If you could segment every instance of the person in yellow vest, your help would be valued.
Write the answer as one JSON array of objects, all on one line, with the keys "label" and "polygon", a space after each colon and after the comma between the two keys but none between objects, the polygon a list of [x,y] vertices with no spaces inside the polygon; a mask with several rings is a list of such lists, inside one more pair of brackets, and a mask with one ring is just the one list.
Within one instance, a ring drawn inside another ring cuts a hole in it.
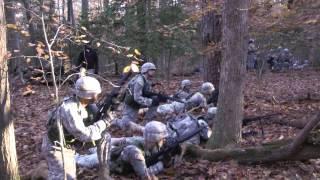
[{"label": "person in yellow vest", "polygon": [[124,84],[129,78],[136,74],[140,72],[140,67],[144,62],[144,60],[140,58],[143,56],[139,50],[135,49],[134,52],[134,54],[130,54],[126,56],[132,58],[134,58],[133,59],[130,64],[124,67],[119,81],[118,83],[120,86]]}]

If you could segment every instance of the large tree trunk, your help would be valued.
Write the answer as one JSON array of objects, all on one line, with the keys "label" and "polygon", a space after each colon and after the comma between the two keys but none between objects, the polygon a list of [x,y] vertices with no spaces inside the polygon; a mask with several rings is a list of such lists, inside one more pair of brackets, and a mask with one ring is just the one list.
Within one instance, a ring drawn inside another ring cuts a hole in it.
[{"label": "large tree trunk", "polygon": [[75,25],[75,21],[73,9],[73,4],[72,0],[67,0],[67,14],[68,12],[67,16],[67,20],[70,24],[74,26]]},{"label": "large tree trunk", "polygon": [[[216,12],[214,11],[216,10],[211,10],[202,17],[200,29],[201,33],[203,50],[204,51],[203,58],[203,68],[204,72],[203,75],[204,81],[211,82],[215,85],[216,88],[220,87],[219,86],[220,73],[221,51],[219,47],[221,40],[222,32],[222,28],[221,15]],[[205,10],[210,2],[208,2],[205,0],[202,2]]]},{"label": "large tree trunk", "polygon": [[18,166],[16,154],[15,140],[14,131],[14,127],[13,123],[10,119],[9,112],[10,114],[10,98],[8,76],[7,58],[6,56],[7,52],[6,45],[6,34],[4,8],[4,4],[3,0],[0,0],[0,23],[1,21],[0,28],[0,63],[0,179],[7,180],[14,180],[19,179]]},{"label": "large tree trunk", "polygon": [[236,144],[241,140],[241,130],[243,115],[243,91],[245,71],[245,62],[247,54],[248,43],[247,42],[248,27],[247,23],[248,15],[248,0],[224,0],[224,9],[222,18],[223,30],[222,42],[223,46],[221,71],[220,82],[220,91],[218,102],[218,107],[217,118],[213,128],[213,134],[208,143],[208,148],[218,148]]}]

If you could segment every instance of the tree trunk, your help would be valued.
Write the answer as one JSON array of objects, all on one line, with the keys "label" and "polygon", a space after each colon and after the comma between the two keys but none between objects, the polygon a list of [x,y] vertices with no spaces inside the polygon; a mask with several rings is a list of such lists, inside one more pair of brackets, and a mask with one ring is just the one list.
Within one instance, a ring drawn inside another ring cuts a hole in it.
[{"label": "tree trunk", "polygon": [[[11,55],[15,57],[21,55],[20,50],[19,34],[15,30],[11,29],[8,29],[7,34],[7,40],[8,50],[13,54]],[[15,4],[16,6],[15,2],[10,1],[6,1],[7,5],[5,8],[6,20],[7,24],[16,24],[16,20],[15,15],[16,13]],[[20,65],[21,59],[19,58],[15,59],[12,59],[9,63],[9,71],[12,73],[17,72],[21,74],[21,70]],[[16,53],[15,51],[16,49]]]},{"label": "tree trunk", "polygon": [[[216,12],[214,11],[216,10],[211,10],[202,17],[201,25],[200,28],[202,40],[203,52],[204,50],[203,57],[203,71],[204,69],[203,75],[204,81],[211,82],[212,82],[217,89],[219,86],[220,73],[221,51],[219,47],[221,40],[222,32],[222,28],[221,15]],[[209,3],[205,1],[203,1],[204,7],[202,8],[206,9]]]},{"label": "tree trunk", "polygon": [[222,61],[220,83],[220,91],[218,102],[218,110],[215,124],[213,128],[213,134],[208,143],[208,148],[218,148],[236,144],[241,140],[241,130],[243,115],[243,91],[245,71],[245,62],[247,54],[248,43],[247,42],[248,27],[247,23],[248,15],[248,0],[224,0],[224,9],[222,19],[223,29],[222,44],[224,45],[222,55]]},{"label": "tree trunk", "polygon": [[73,9],[73,4],[72,0],[67,0],[67,10],[68,10],[67,14],[68,12],[67,16],[67,20],[70,24],[74,26],[75,25],[75,21]]},{"label": "tree trunk", "polygon": [[10,119],[9,112],[10,114],[10,95],[8,77],[7,57],[6,56],[7,52],[6,45],[6,34],[4,8],[4,4],[3,0],[0,0],[0,42],[1,40],[0,47],[0,179],[7,180],[14,180],[19,179],[18,166],[16,154],[15,140],[14,131],[14,127],[13,123]]},{"label": "tree trunk", "polygon": [[30,11],[32,11],[32,9],[30,7],[30,2],[31,4],[30,0],[22,0],[24,6],[26,10],[25,12],[26,14],[26,18],[29,24],[28,28],[30,35],[30,39],[31,43],[33,43],[36,41],[36,37],[35,33],[36,34],[34,25],[32,21],[32,15]]},{"label": "tree trunk", "polygon": [[52,21],[55,15],[55,6],[56,8],[55,0],[50,0],[49,3],[49,17],[50,21]]},{"label": "tree trunk", "polygon": [[103,0],[103,8],[105,12],[109,6],[109,0]]},{"label": "tree trunk", "polygon": [[61,11],[62,15],[62,22],[65,23],[65,0],[62,0],[61,10],[62,12]]},{"label": "tree trunk", "polygon": [[89,20],[88,16],[89,10],[89,4],[88,0],[82,0],[82,10],[81,12],[82,16],[82,20],[86,22],[86,24]]}]

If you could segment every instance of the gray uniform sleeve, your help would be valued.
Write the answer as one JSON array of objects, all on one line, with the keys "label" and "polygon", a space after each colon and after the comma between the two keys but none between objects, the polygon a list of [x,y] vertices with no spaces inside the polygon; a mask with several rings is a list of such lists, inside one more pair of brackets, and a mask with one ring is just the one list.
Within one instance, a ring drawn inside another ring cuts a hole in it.
[{"label": "gray uniform sleeve", "polygon": [[72,134],[77,139],[84,142],[88,142],[101,139],[101,133],[107,128],[106,123],[102,120],[97,121],[97,122],[91,125],[86,127],[84,124],[83,119],[79,113],[77,108],[75,107],[69,107],[65,108],[61,108],[60,112],[61,114],[61,118],[65,119],[62,121],[64,126],[70,134]]},{"label": "gray uniform sleeve", "polygon": [[200,126],[204,127],[204,128],[202,131],[201,129],[200,136],[203,140],[208,140],[210,137],[212,133],[212,131],[210,127],[208,125],[204,120],[199,120],[198,122]]},{"label": "gray uniform sleeve", "polygon": [[143,106],[150,107],[152,103],[152,99],[148,98],[142,96],[143,86],[144,86],[144,82],[142,78],[138,78],[135,83],[134,86],[134,100],[139,104]]}]

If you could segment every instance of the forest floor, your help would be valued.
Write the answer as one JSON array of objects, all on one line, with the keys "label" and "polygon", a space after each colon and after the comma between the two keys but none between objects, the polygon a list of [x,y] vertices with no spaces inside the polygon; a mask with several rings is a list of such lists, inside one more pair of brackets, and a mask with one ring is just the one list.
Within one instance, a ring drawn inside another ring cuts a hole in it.
[{"label": "forest floor", "polygon": [[[306,120],[311,118],[314,114],[320,110],[320,70],[307,69],[302,71],[290,71],[282,73],[272,73],[268,72],[263,76],[262,80],[258,80],[254,72],[250,72],[246,77],[245,93],[245,116],[256,116],[279,112],[282,115],[277,118],[292,120]],[[47,86],[41,85],[32,85],[31,87],[36,93],[24,97],[22,93],[26,91],[26,87],[18,83],[11,84],[12,112],[12,117],[15,123],[15,130],[19,167],[21,175],[25,175],[31,170],[37,167],[39,163],[42,159],[40,155],[41,143],[46,124],[48,111],[53,107],[53,100],[51,94],[53,90],[52,86],[49,93]],[[281,162],[269,164],[257,165],[243,165],[233,161],[217,162],[213,163],[205,160],[197,160],[190,162],[184,162],[179,168],[169,168],[163,173],[159,175],[160,179],[262,179],[266,178],[277,179],[320,179],[320,159],[313,159],[315,160],[288,162]],[[264,123],[254,122],[244,128],[243,131],[256,131],[258,134],[246,137],[241,141],[241,146],[256,146],[263,143],[294,137],[299,130],[294,128],[270,123]],[[96,177],[97,169],[90,169],[78,168],[78,179],[93,179]],[[174,77],[171,81],[167,89],[168,94],[174,92],[177,88],[182,77]],[[201,85],[201,79],[198,74],[188,78],[194,81],[193,87],[196,89]],[[65,85],[60,91],[61,97],[71,94],[70,85]],[[123,177],[116,176],[116,179],[136,179],[135,175],[131,174]],[[112,88],[104,83],[104,89]]]}]

